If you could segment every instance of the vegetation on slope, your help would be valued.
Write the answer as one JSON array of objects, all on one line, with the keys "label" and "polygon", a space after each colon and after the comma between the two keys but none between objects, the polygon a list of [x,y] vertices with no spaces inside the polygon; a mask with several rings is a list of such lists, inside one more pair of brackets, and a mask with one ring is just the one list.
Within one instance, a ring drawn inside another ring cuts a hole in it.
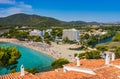
[{"label": "vegetation on slope", "polygon": [[113,41],[118,42],[120,42],[120,33],[116,33],[116,34],[113,39]]},{"label": "vegetation on slope", "polygon": [[74,21],[68,22],[62,21],[49,17],[42,16],[36,15],[30,15],[22,13],[20,13],[18,14],[10,15],[10,16],[2,18],[0,18],[0,26],[23,26],[24,25],[37,27],[35,26],[39,27],[37,26],[45,26],[43,27],[52,26],[81,26],[89,24],[100,24],[95,22],[90,22],[78,21]]},{"label": "vegetation on slope", "polygon": [[20,25],[27,25],[30,26],[28,25],[35,26],[33,25],[40,26],[51,26],[55,25],[53,26],[61,25],[61,22],[60,21],[53,18],[41,16],[35,15],[29,15],[21,13],[19,14],[15,14],[7,17],[1,18],[0,19],[0,25],[6,25],[13,26],[17,25],[15,26]]},{"label": "vegetation on slope", "polygon": [[10,69],[12,72],[16,71],[18,61],[17,61],[21,56],[20,51],[15,48],[17,47],[10,48],[12,47],[5,47],[7,48],[4,47],[0,47],[0,68],[5,68],[6,70],[6,72],[7,74]]},{"label": "vegetation on slope", "polygon": [[55,60],[54,63],[53,61],[51,65],[53,69],[54,68],[55,70],[55,68],[59,68],[63,67],[63,65],[68,63],[70,62],[66,59],[60,58],[62,59]]}]

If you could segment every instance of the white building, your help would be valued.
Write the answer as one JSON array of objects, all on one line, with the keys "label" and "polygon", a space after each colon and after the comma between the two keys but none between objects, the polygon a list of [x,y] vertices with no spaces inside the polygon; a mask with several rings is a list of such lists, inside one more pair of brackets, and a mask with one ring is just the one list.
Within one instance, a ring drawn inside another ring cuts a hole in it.
[{"label": "white building", "polygon": [[68,39],[72,41],[77,40],[75,41],[80,40],[80,31],[79,31],[75,29],[65,29],[64,31],[63,29],[63,34],[62,39],[63,39],[67,37]]},{"label": "white building", "polygon": [[35,29],[28,34],[31,36],[40,36],[41,32],[42,31],[38,30]]},{"label": "white building", "polygon": [[46,32],[48,32],[49,36],[51,34],[52,30],[53,29],[47,29]]}]

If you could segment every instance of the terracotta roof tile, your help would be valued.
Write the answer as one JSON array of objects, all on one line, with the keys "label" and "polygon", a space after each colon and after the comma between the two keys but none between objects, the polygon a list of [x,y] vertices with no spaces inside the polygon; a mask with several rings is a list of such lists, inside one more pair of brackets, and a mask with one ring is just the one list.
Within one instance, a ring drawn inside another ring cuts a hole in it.
[{"label": "terracotta roof tile", "polygon": [[119,59],[115,59],[115,61],[111,61],[111,64],[118,65],[120,65],[120,57]]},{"label": "terracotta roof tile", "polygon": [[[82,68],[89,68],[90,69],[100,67],[105,65],[105,61],[102,59],[96,59],[98,60],[94,59],[92,60],[80,60],[81,65],[79,67]],[[77,67],[79,66],[76,66],[76,62],[74,62],[72,63],[64,65],[67,66]]]},{"label": "terracotta roof tile", "polygon": [[94,71],[98,74],[97,75],[87,78],[89,79],[120,79],[118,76],[120,75],[120,69],[116,68],[112,66],[108,67]]},{"label": "terracotta roof tile", "polygon": [[[53,71],[38,73],[34,75],[27,72],[25,72],[25,76],[20,76],[20,72],[12,73],[0,76],[0,79],[120,79],[118,76],[120,76],[120,69],[119,69],[115,67],[114,66],[114,65],[109,66],[105,66],[105,61],[103,59],[99,59],[97,60],[82,60],[81,61],[80,60],[81,64],[80,68],[84,68],[93,69],[93,71],[97,74],[95,75],[91,75],[86,73],[71,71],[63,72],[62,69],[58,69],[54,71]],[[116,59],[115,61],[111,61],[111,63],[116,65],[120,65],[120,59]],[[72,62],[74,63],[67,64],[64,66],[68,66],[77,67],[76,64],[76,62]]]},{"label": "terracotta roof tile", "polygon": [[82,79],[83,77],[87,77],[88,75],[88,77],[92,76],[92,75],[84,73],[72,71],[64,72],[59,72],[51,71],[49,72],[39,73],[35,75],[37,76],[41,79]]},{"label": "terracotta roof tile", "polygon": [[25,71],[25,76],[20,76],[20,72],[15,72],[17,73],[12,73],[0,76],[0,79],[38,79],[40,78],[30,73],[26,72]]}]

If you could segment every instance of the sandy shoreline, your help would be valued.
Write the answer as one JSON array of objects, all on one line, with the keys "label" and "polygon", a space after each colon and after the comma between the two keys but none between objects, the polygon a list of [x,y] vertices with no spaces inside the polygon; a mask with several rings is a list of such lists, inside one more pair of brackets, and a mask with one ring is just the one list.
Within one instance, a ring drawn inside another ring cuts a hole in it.
[{"label": "sandy shoreline", "polygon": [[74,61],[74,53],[79,53],[84,51],[70,50],[68,49],[72,46],[67,44],[63,45],[58,45],[54,43],[52,43],[52,46],[47,45],[40,42],[36,42],[24,41],[20,41],[16,39],[10,39],[4,38],[0,38],[0,42],[7,42],[20,45],[27,47],[40,52],[48,55],[56,59],[61,58],[65,58],[69,60],[70,62]]}]

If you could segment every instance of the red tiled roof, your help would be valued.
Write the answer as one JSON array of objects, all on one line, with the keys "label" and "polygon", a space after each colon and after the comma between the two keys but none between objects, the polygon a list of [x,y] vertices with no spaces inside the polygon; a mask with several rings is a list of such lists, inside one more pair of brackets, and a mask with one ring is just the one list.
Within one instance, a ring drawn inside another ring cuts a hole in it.
[{"label": "red tiled roof", "polygon": [[119,59],[115,59],[115,61],[111,61],[111,64],[118,65],[120,65],[120,57]]},{"label": "red tiled roof", "polygon": [[[101,59],[96,59],[98,60],[94,59],[92,60],[80,60],[80,66],[79,67],[82,68],[89,68],[90,69],[100,67],[105,65],[105,60]],[[72,63],[64,65],[67,66],[77,67],[79,66],[76,66],[76,62],[74,62]]]},{"label": "red tiled roof", "polygon": [[112,66],[108,66],[110,67],[106,67],[95,71],[97,75],[90,77],[87,78],[89,79],[120,79],[118,76],[120,76],[120,69],[116,68]]},{"label": "red tiled roof", "polygon": [[15,72],[17,73],[12,73],[0,76],[0,79],[38,79],[40,78],[30,73],[26,72],[25,71],[25,76],[20,76],[20,72]]},{"label": "red tiled roof", "polygon": [[112,66],[109,66],[107,67],[93,71],[97,74],[96,75],[92,75],[80,72],[71,71],[65,72],[67,73],[63,72],[57,72],[53,71],[41,73],[38,73],[37,76],[41,79],[120,79],[118,76],[120,76],[120,69],[117,68]]},{"label": "red tiled roof", "polygon": [[65,72],[61,72],[49,71],[51,72],[47,72],[35,74],[41,79],[82,79],[84,77],[91,77],[92,75],[84,73],[72,71]]},{"label": "red tiled roof", "polygon": [[25,76],[20,76],[20,72],[13,73],[0,76],[0,79],[82,79],[84,77],[90,77],[91,76],[92,78],[92,75],[84,73],[72,71],[69,71],[65,73],[66,72],[60,72],[51,71],[47,72],[38,73],[35,75],[29,74],[31,73],[26,73]]},{"label": "red tiled roof", "polygon": [[[105,65],[105,60],[101,59],[97,59],[99,60],[83,60],[79,61],[81,62],[81,64],[80,68],[84,68],[93,69],[93,70],[96,74],[97,75],[92,75],[85,73],[80,72],[72,71],[63,72],[61,69],[53,71],[38,73],[35,75],[33,75],[27,72],[25,72],[25,76],[20,76],[20,72],[13,73],[4,75],[2,76],[0,76],[0,79],[120,79],[118,76],[120,76],[120,69],[115,67],[114,66],[114,65],[103,66]],[[120,59],[116,59],[115,61],[111,61],[111,64],[119,65],[120,67]],[[68,66],[77,67],[76,64],[76,62],[72,62],[74,63],[67,64],[64,66]]]}]

